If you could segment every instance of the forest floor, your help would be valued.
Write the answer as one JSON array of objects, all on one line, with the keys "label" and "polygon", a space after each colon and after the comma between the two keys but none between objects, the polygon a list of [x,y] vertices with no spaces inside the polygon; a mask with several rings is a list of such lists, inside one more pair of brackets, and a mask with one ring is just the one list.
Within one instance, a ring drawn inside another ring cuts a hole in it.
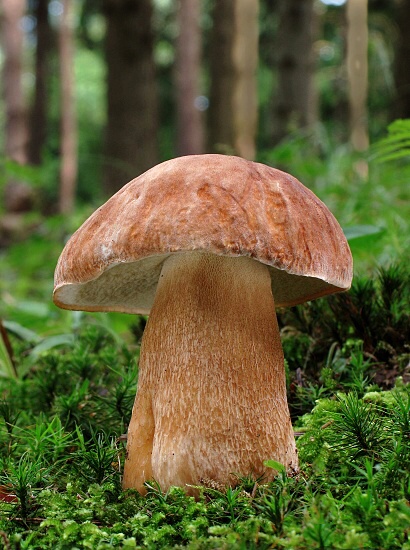
[{"label": "forest floor", "polygon": [[16,373],[0,377],[0,538],[4,548],[20,549],[125,548],[165,548],[218,549],[285,548],[294,549],[333,548],[410,549],[410,351],[408,343],[410,324],[410,271],[407,261],[378,271],[371,277],[356,279],[351,291],[278,312],[286,361],[289,400],[302,469],[298,475],[290,478],[280,463],[268,462],[266,466],[279,472],[270,484],[251,476],[240,478],[237,488],[201,486],[199,500],[185,495],[182,489],[172,488],[164,493],[154,481],[147,484],[147,496],[121,490],[121,474],[125,451],[124,434],[134,399],[137,375],[136,361],[141,325],[132,325],[134,340],[125,342],[110,328],[99,323],[96,317],[79,318],[73,330],[38,341],[34,333],[15,322],[6,323]]}]

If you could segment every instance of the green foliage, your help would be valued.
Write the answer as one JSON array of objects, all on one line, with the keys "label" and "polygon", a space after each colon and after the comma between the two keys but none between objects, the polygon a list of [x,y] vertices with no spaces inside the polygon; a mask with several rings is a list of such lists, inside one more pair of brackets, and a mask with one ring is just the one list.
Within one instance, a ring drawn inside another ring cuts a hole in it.
[{"label": "green foliage", "polygon": [[85,478],[89,482],[96,481],[99,485],[113,477],[118,481],[119,467],[119,452],[114,438],[108,436],[102,432],[97,434],[92,431],[90,441],[86,443],[84,435],[77,425],[76,429],[78,445],[74,460],[74,466],[77,470],[79,475]]},{"label": "green foliage", "polygon": [[[408,328],[408,305],[404,280],[405,269],[395,267],[380,271],[376,278],[352,290],[353,297],[337,306],[329,299],[287,313],[284,335],[291,370],[290,395],[310,410],[297,420],[297,439],[302,473],[291,478],[281,464],[271,459],[264,464],[278,473],[269,484],[251,475],[239,478],[237,487],[200,487],[198,499],[186,496],[182,489],[172,488],[164,493],[154,479],[146,484],[147,496],[121,490],[121,472],[125,453],[121,438],[131,414],[137,377],[133,355],[107,327],[79,324],[71,342],[30,357],[31,347],[16,347],[16,363],[20,378],[0,378],[0,533],[10,549],[132,548],[251,549],[369,548],[410,549],[408,540],[410,515],[410,388],[397,375],[395,389],[383,390],[371,380],[375,366],[406,375],[399,359],[406,349],[402,336]],[[369,327],[365,327],[375,355],[366,353],[363,338],[363,328],[356,313],[359,302]],[[383,364],[377,355],[382,335],[389,344],[389,363]],[[300,369],[300,387],[292,394],[294,366]],[[314,384],[313,362],[322,357],[319,370],[320,384]],[[394,354],[393,341],[386,338],[394,331]]]},{"label": "green foliage", "polygon": [[[301,422],[307,429],[299,440],[301,459],[309,463],[314,470],[322,475],[326,469],[332,472],[332,477],[337,483],[338,491],[345,491],[347,487],[343,489],[344,479],[355,479],[357,485],[363,486],[363,472],[366,471],[368,478],[372,474],[372,479],[378,494],[389,499],[395,494],[404,498],[408,497],[410,447],[408,437],[402,435],[407,432],[409,387],[405,386],[388,392],[372,392],[359,399],[355,393],[339,394],[337,399],[320,401],[311,414],[305,415]],[[397,408],[397,402],[402,403],[402,408]]]},{"label": "green foliage", "polygon": [[410,313],[408,307],[410,300],[410,268],[405,264],[393,264],[379,269],[373,278],[356,277],[350,291],[281,311],[278,314],[284,352],[289,370],[288,392],[291,403],[292,416],[311,409],[317,399],[330,396],[339,389],[349,388],[361,397],[375,384],[390,389],[398,376],[407,375],[410,352],[408,337],[410,333]]},{"label": "green foliage", "polygon": [[380,425],[380,415],[372,404],[363,402],[353,393],[340,396],[340,405],[339,410],[331,415],[333,422],[333,429],[336,439],[333,445],[334,449],[340,448],[348,452],[354,459],[359,455],[364,455],[375,459],[380,458],[377,453],[381,449],[385,449],[387,441],[387,437]]},{"label": "green foliage", "polygon": [[10,457],[5,463],[4,472],[0,474],[0,483],[9,489],[18,498],[18,504],[16,512],[20,514],[22,519],[26,520],[30,514],[36,510],[36,506],[33,497],[34,493],[40,491],[47,481],[47,470],[40,460],[32,460],[29,454],[23,454],[16,464]]},{"label": "green foliage", "polygon": [[388,126],[388,135],[384,138],[378,141],[373,148],[373,154],[378,162],[388,162],[408,158],[410,157],[410,119],[400,119],[395,121]]},{"label": "green foliage", "polygon": [[66,431],[63,426],[59,417],[53,416],[49,421],[45,415],[40,413],[34,426],[32,425],[27,428],[22,428],[16,427],[18,432],[17,437],[25,442],[27,451],[34,460],[38,461],[42,461],[47,468],[54,469],[59,469],[62,462],[65,461],[69,447],[73,445],[73,438],[72,434]]}]

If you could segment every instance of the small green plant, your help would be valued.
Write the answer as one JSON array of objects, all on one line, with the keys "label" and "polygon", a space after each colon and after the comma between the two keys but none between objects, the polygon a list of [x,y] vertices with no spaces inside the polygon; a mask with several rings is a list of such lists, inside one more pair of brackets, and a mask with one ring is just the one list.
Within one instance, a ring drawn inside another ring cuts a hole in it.
[{"label": "small green plant", "polygon": [[311,547],[323,550],[334,547],[334,526],[326,517],[320,510],[311,517],[304,531],[304,537]]},{"label": "small green plant", "polygon": [[108,407],[111,415],[117,418],[122,425],[127,425],[131,416],[132,408],[134,403],[137,385],[138,373],[136,366],[131,365],[127,370],[119,371],[110,367],[110,371],[118,377],[118,383],[113,386],[110,392],[105,395],[101,396],[102,405]]},{"label": "small green plant", "polygon": [[240,519],[245,515],[247,506],[243,502],[244,495],[242,487],[238,486],[240,487],[234,488],[228,487],[225,493],[222,493],[222,499],[224,502],[224,507],[226,511],[226,514],[231,524],[234,523]]},{"label": "small green plant", "polygon": [[93,412],[89,397],[89,380],[84,380],[83,382],[76,385],[69,394],[63,395],[58,395],[55,400],[55,410],[59,417],[64,427],[67,431],[73,431],[76,426],[80,426],[86,430],[87,430],[90,424],[90,419]]},{"label": "small green plant", "polygon": [[19,503],[19,511],[23,520],[27,520],[30,513],[36,510],[36,504],[33,496],[40,491],[48,474],[47,468],[45,468],[40,460],[33,461],[27,452],[20,457],[17,463],[13,462],[10,458],[4,465],[4,470],[0,475],[0,484],[9,488],[17,496]]},{"label": "small green plant", "polygon": [[28,451],[34,460],[42,461],[49,468],[53,467],[58,469],[61,474],[61,465],[67,458],[69,447],[73,445],[73,437],[71,433],[65,431],[59,417],[55,416],[49,421],[44,414],[40,414],[36,421],[35,425],[28,428],[20,429],[19,439],[25,442]]},{"label": "small green plant", "polygon": [[349,451],[354,458],[360,455],[371,457],[375,459],[379,458],[388,441],[385,429],[386,422],[381,425],[380,418],[381,416],[374,405],[362,402],[354,392],[348,394],[339,396],[340,406],[338,411],[331,414],[333,422],[333,430],[337,439],[334,443],[334,447]]},{"label": "small green plant", "polygon": [[78,449],[74,455],[74,466],[80,476],[89,482],[94,482],[101,484],[105,482],[109,479],[119,481],[120,464],[119,459],[119,452],[114,438],[107,436],[104,432],[97,433],[91,430],[91,438],[87,443],[81,430],[77,425],[76,432]]},{"label": "small green plant", "polygon": [[401,438],[408,444],[410,444],[410,392],[407,388],[406,394],[398,391],[392,393],[394,400],[394,406],[392,411],[394,422],[394,424],[399,431]]},{"label": "small green plant", "polygon": [[298,490],[299,480],[288,476],[283,465],[273,460],[265,461],[265,465],[278,471],[278,474],[274,481],[265,488],[262,493],[262,497],[259,501],[255,501],[254,505],[259,512],[271,522],[277,535],[282,536],[284,529],[284,523],[287,516],[304,503],[297,498],[299,492]]},{"label": "small green plant", "polygon": [[6,431],[6,438],[5,445],[3,448],[7,455],[10,455],[12,447],[13,441],[13,431],[16,425],[19,415],[20,417],[21,411],[16,410],[9,401],[3,399],[0,402],[0,416],[3,420]]}]

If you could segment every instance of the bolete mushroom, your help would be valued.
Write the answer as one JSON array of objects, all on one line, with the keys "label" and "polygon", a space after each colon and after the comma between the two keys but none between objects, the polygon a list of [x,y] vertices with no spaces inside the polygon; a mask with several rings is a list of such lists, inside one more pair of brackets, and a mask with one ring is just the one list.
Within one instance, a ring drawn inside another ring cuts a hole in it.
[{"label": "bolete mushroom", "polygon": [[65,309],[150,314],[141,345],[138,388],[129,428],[123,486],[144,492],[144,482],[154,477],[164,490],[175,484],[193,493],[192,486],[211,480],[224,485],[235,484],[235,474],[260,476],[265,473],[264,460],[275,459],[292,472],[298,469],[298,457],[287,403],[283,354],[274,306],[289,306],[350,288],[352,276],[352,257],[342,230],[332,214],[318,198],[291,175],[264,165],[233,156],[200,155],[176,158],[158,165],[127,184],[92,215],[69,240],[60,257],[55,274],[54,303]]}]

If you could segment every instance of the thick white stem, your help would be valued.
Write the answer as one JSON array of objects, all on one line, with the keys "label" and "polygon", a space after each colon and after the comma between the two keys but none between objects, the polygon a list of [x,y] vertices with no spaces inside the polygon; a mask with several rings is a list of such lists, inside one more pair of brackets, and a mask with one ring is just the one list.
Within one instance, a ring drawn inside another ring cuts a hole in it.
[{"label": "thick white stem", "polygon": [[237,480],[234,474],[259,476],[267,472],[262,462],[270,458],[284,464],[288,470],[296,470],[298,461],[286,397],[284,363],[268,268],[249,258],[228,258],[200,252],[174,254],[167,259],[163,267],[154,303],[144,335],[141,350],[138,390],[128,434],[127,457],[124,470],[124,487],[144,491],[143,482],[154,477],[165,491],[171,485],[186,487],[188,492],[195,492],[189,486],[212,480],[225,485],[234,485]]}]

